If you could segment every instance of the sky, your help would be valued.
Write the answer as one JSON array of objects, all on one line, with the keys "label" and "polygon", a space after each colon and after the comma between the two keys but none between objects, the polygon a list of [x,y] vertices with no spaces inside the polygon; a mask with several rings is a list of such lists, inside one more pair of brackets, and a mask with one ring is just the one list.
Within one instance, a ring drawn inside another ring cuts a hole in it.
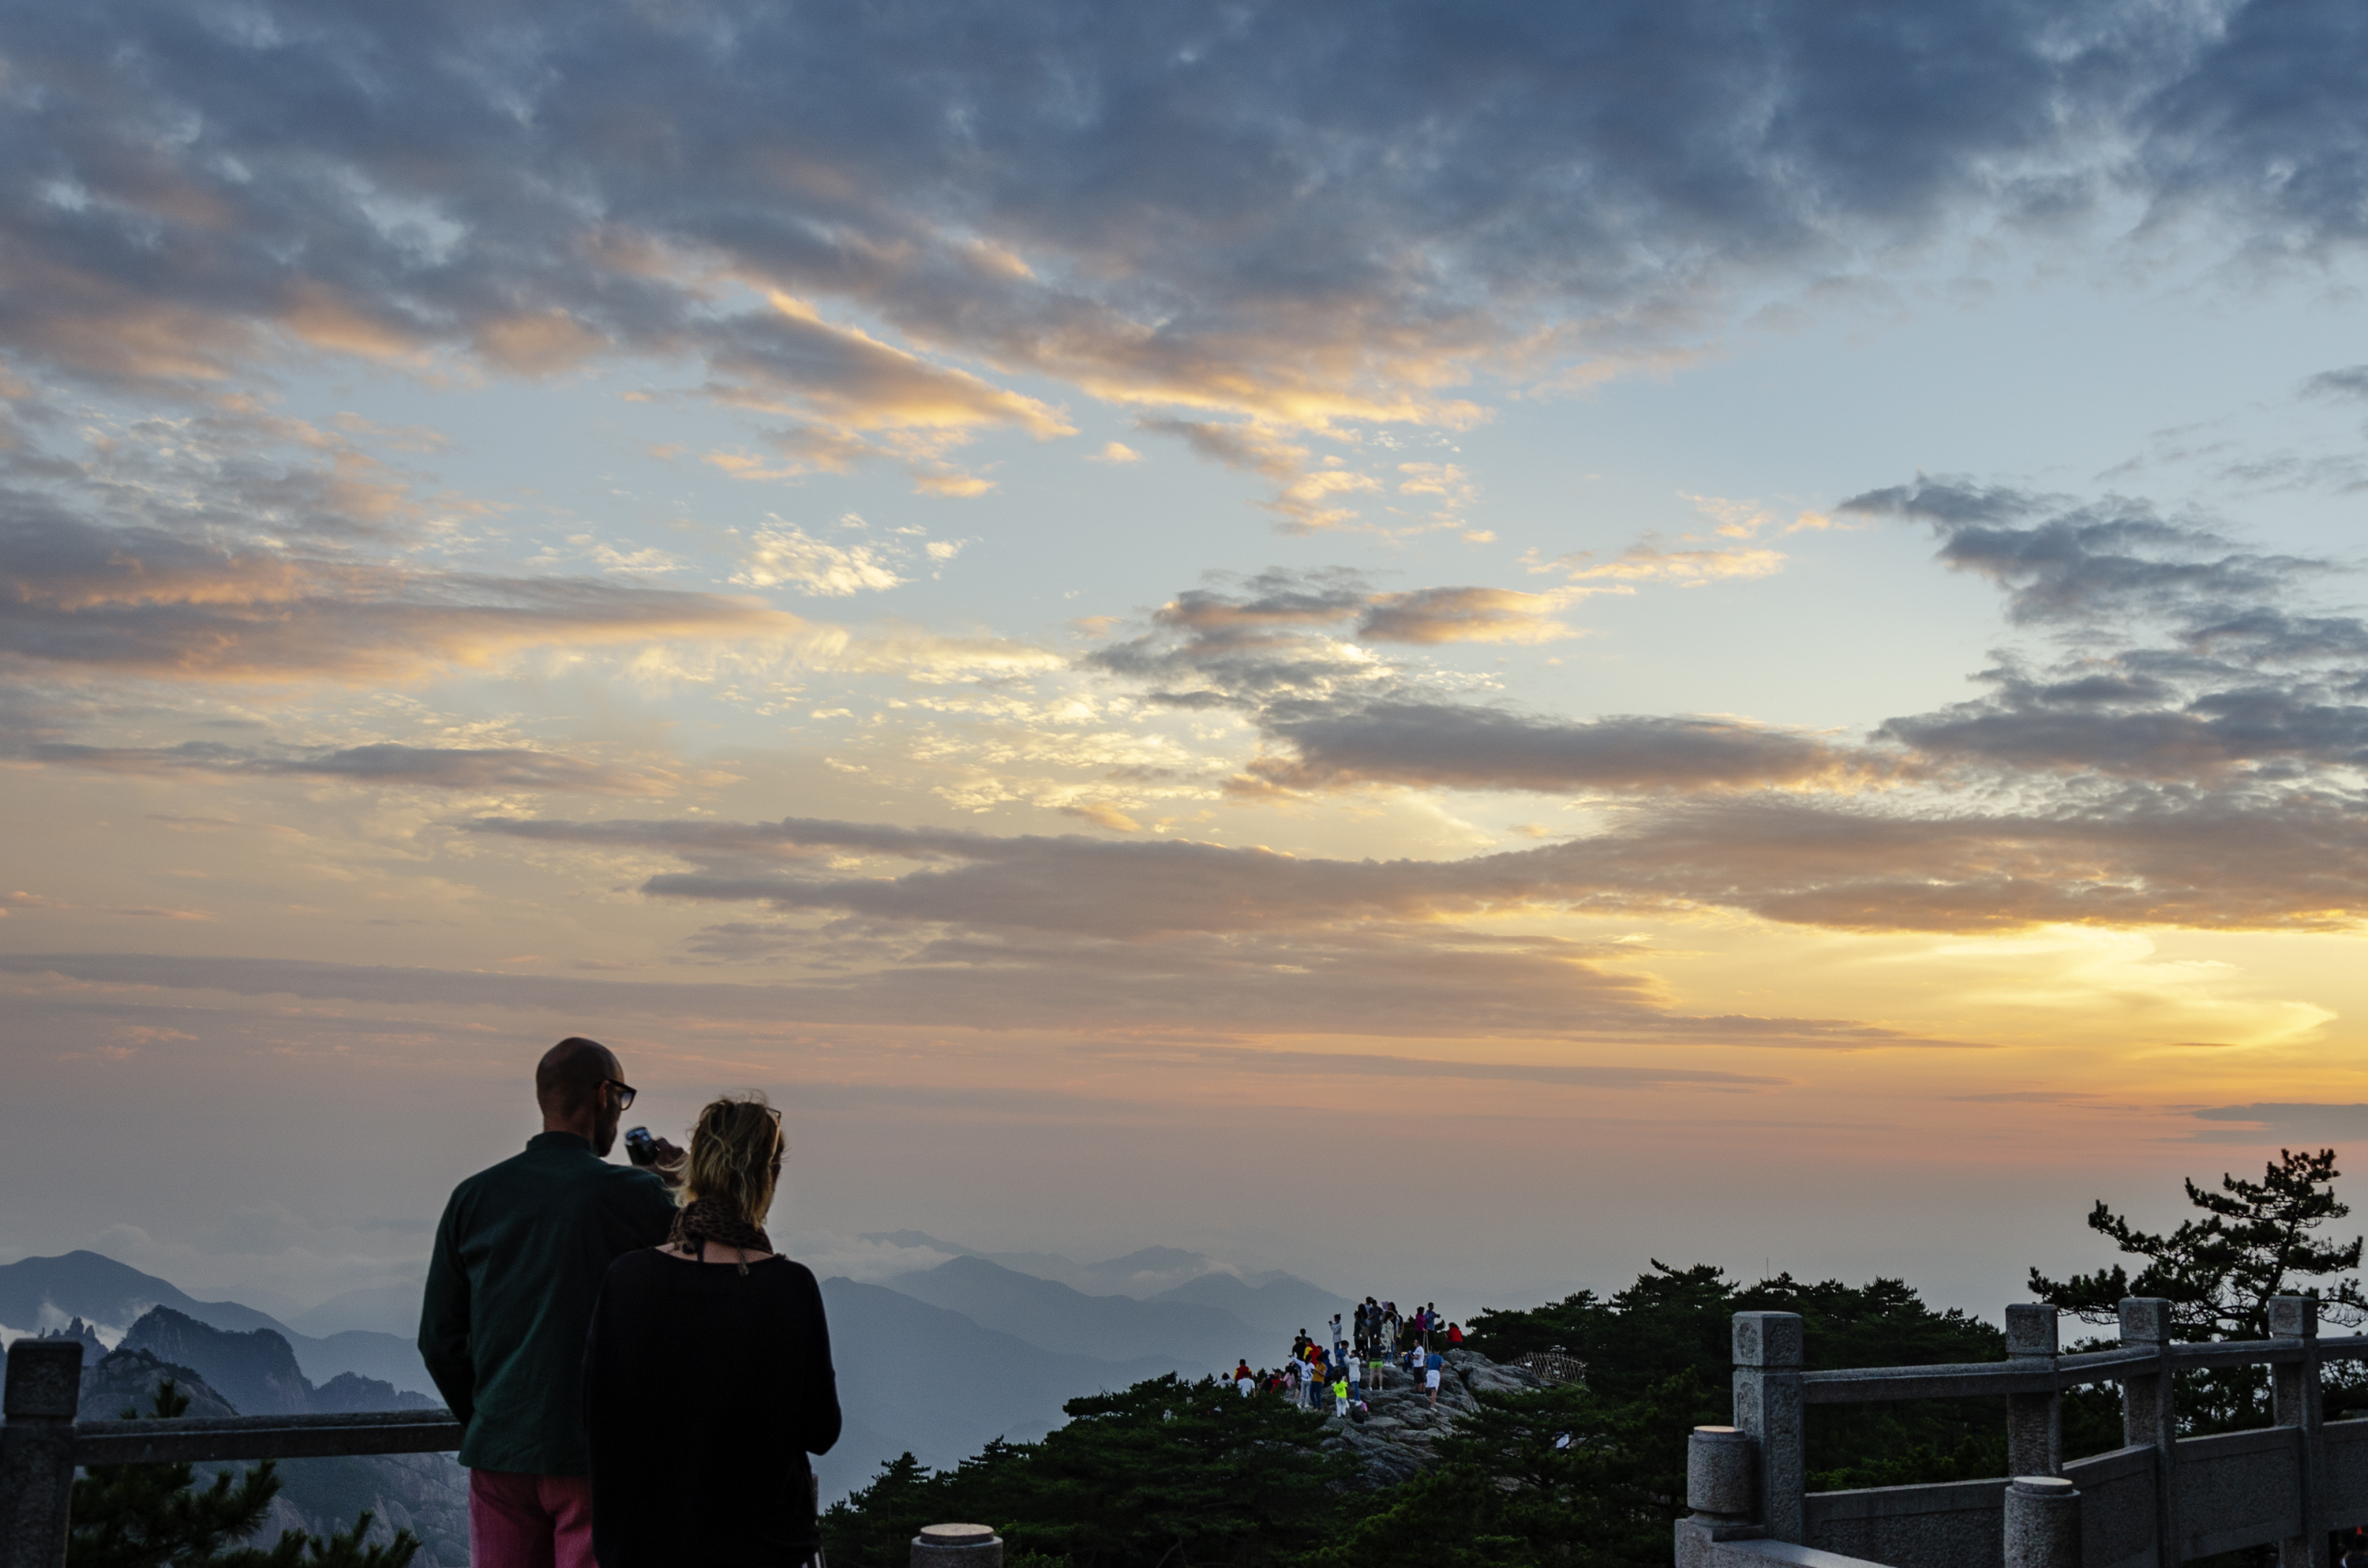
[{"label": "sky", "polygon": [[531,1062],[564,1034],[611,1043],[654,1130],[678,1137],[709,1096],[754,1086],[785,1108],[793,1148],[774,1232],[824,1270],[881,1278],[916,1256],[858,1238],[893,1229],[1090,1260],[1156,1244],[1462,1312],[1620,1286],[1652,1261],[1913,1282],[1933,1301],[1995,1315],[2026,1275],[2108,1262],[2089,1203],[2174,1221],[2180,1185],[2368,1131],[2368,640],[2360,526],[2368,481],[2368,17],[2338,3],[1416,5],[290,5],[224,2],[13,8],[0,21],[0,1046],[1,1257],[87,1248],[272,1311],[417,1275],[445,1193],[536,1131]]}]

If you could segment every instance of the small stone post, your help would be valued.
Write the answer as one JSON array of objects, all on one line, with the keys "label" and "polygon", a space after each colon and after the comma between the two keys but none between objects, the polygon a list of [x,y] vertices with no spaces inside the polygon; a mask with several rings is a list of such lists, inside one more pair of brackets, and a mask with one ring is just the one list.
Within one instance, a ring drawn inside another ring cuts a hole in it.
[{"label": "small stone post", "polygon": [[1771,1539],[1804,1545],[1804,1464],[1801,1370],[1804,1358],[1803,1319],[1793,1312],[1736,1312],[1732,1321],[1734,1357],[1733,1406],[1735,1425],[1756,1441],[1758,1516]]},{"label": "small stone post", "polygon": [[2120,1337],[2125,1348],[2153,1347],[2163,1353],[2156,1370],[2123,1378],[2125,1445],[2151,1444],[2155,1449],[2156,1552],[2157,1568],[2179,1568],[2181,1560],[2176,1494],[2177,1442],[2175,1377],[2169,1367],[2170,1303],[2166,1299],[2127,1298],[2119,1302]]},{"label": "small stone post", "polygon": [[[2010,1394],[2008,1399],[2009,1470],[2014,1477],[2057,1475],[2062,1469],[2061,1403],[2059,1391],[2052,1386],[2047,1392]],[[2007,1342],[2009,1359],[2021,1369],[2047,1370],[2053,1376],[2059,1346],[2057,1309],[2044,1304],[2012,1304],[2006,1308]]]},{"label": "small stone post", "polygon": [[1003,1568],[1003,1542],[990,1525],[954,1523],[926,1526],[911,1543],[910,1568]]},{"label": "small stone post", "polygon": [[1686,1503],[1692,1513],[1674,1525],[1676,1568],[1707,1568],[1713,1541],[1763,1538],[1765,1531],[1753,1518],[1758,1462],[1755,1444],[1750,1437],[1733,1426],[1697,1426],[1691,1435],[1688,1454]]},{"label": "small stone post", "polygon": [[2081,1540],[2079,1494],[2069,1481],[2055,1476],[2017,1475],[2008,1484],[2004,1503],[2004,1568],[2079,1568]]},{"label": "small stone post", "polygon": [[7,1350],[0,1432],[0,1568],[63,1568],[70,1528],[69,1504],[74,1468],[74,1423],[78,1402],[83,1346],[80,1340],[18,1338]]},{"label": "small stone post", "polygon": [[2269,1332],[2274,1339],[2298,1345],[2303,1356],[2297,1364],[2272,1366],[2273,1418],[2276,1425],[2299,1428],[2298,1460],[2300,1535],[2280,1542],[2279,1568],[2328,1568],[2326,1464],[2317,1299],[2298,1296],[2278,1296],[2269,1302]]}]

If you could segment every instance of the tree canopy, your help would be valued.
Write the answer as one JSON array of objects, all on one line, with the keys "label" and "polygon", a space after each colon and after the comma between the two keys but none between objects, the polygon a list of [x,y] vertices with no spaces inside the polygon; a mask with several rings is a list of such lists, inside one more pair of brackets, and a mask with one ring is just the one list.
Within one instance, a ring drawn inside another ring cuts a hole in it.
[{"label": "tree canopy", "polygon": [[[363,1511],[351,1530],[323,1539],[287,1529],[270,1548],[238,1545],[257,1532],[281,1486],[273,1462],[267,1460],[233,1477],[228,1470],[218,1471],[210,1486],[199,1489],[190,1463],[93,1466],[73,1483],[67,1568],[406,1568],[420,1544],[406,1529],[384,1545],[364,1546],[372,1515]],[[159,1382],[153,1400],[153,1419],[182,1416],[190,1403],[171,1380]],[[122,1411],[123,1419],[138,1417],[137,1408]]]},{"label": "tree canopy", "polygon": [[2123,1264],[2055,1281],[2032,1268],[2029,1284],[2037,1299],[2095,1323],[2112,1323],[2125,1296],[2168,1299],[2179,1338],[2192,1340],[2266,1337],[2268,1303],[2277,1294],[2308,1293],[2341,1309],[2368,1309],[2356,1279],[2340,1279],[2322,1288],[2316,1280],[2358,1267],[2363,1252],[2361,1237],[2345,1244],[2318,1240],[2313,1233],[2351,1211],[2333,1196],[2337,1151],[2302,1152],[2283,1149],[2258,1183],[2224,1173],[2218,1192],[2183,1182],[2189,1202],[2205,1212],[2163,1235],[2139,1230],[2099,1199],[2088,1218],[2089,1227],[2113,1241],[2121,1252],[2147,1260],[2134,1277]]},{"label": "tree canopy", "polygon": [[[1005,1538],[1010,1568],[1058,1562],[1086,1568],[1276,1564],[1310,1568],[1517,1568],[1550,1562],[1615,1568],[1666,1568],[1670,1521],[1681,1514],[1685,1449],[1691,1426],[1729,1419],[1732,1312],[1777,1309],[1804,1314],[1812,1365],[1927,1363],[2000,1358],[2003,1334],[1956,1311],[1934,1311],[1901,1280],[1807,1283],[1786,1277],[1741,1286],[1712,1266],[1655,1267],[1608,1301],[1587,1291],[1530,1312],[1480,1313],[1470,1344],[1494,1359],[1559,1346],[1588,1362],[1585,1379],[1531,1392],[1477,1394],[1478,1414],[1433,1445],[1438,1463],[1400,1486],[1377,1491],[1326,1437],[1330,1423],[1272,1395],[1242,1400],[1228,1384],[1166,1378],[1068,1404],[1071,1422],[1037,1444],[996,1444],[951,1471],[933,1474],[906,1454],[824,1517],[825,1553],[836,1568],[900,1568],[921,1525],[953,1518],[993,1524]],[[1818,1407],[1809,1417],[1813,1485],[1861,1485],[2003,1473],[2005,1421],[2000,1402],[1935,1402],[1884,1407]]]}]

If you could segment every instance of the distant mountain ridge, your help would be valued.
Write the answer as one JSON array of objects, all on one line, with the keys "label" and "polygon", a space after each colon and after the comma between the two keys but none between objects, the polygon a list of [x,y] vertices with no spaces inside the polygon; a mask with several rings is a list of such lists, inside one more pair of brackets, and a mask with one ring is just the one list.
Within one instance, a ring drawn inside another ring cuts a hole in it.
[{"label": "distant mountain ridge", "polygon": [[243,1415],[306,1414],[312,1411],[313,1385],[304,1377],[286,1336],[270,1329],[259,1328],[243,1333],[216,1328],[167,1307],[157,1305],[137,1319],[118,1347],[119,1351],[149,1353],[161,1360],[193,1369]]},{"label": "distant mountain ridge", "polygon": [[1217,1307],[1233,1312],[1253,1328],[1288,1335],[1299,1327],[1313,1328],[1335,1312],[1349,1312],[1355,1303],[1281,1269],[1241,1274],[1202,1253],[1156,1244],[1096,1263],[1080,1263],[1065,1256],[1038,1252],[986,1252],[916,1230],[860,1234],[860,1241],[892,1246],[939,1251],[959,1257],[979,1257],[1012,1271],[1063,1284],[1089,1295],[1121,1295],[1146,1301],[1167,1300]]},{"label": "distant mountain ridge", "polygon": [[356,1330],[383,1333],[408,1339],[416,1337],[423,1303],[425,1278],[405,1282],[344,1292],[287,1319],[287,1325],[304,1335],[327,1337]]},{"label": "distant mountain ridge", "polygon": [[45,1309],[120,1333],[152,1305],[168,1306],[207,1324],[238,1333],[267,1327],[286,1332],[285,1326],[267,1314],[233,1301],[199,1301],[167,1281],[92,1251],[79,1250],[51,1257],[29,1257],[0,1267],[0,1323],[18,1331],[40,1332],[48,1327],[41,1320]]},{"label": "distant mountain ridge", "polygon": [[1162,1357],[1114,1361],[1048,1351],[952,1311],[938,1308],[885,1287],[834,1278],[821,1281],[846,1428],[833,1452],[814,1461],[825,1502],[868,1483],[882,1463],[907,1450],[933,1467],[951,1467],[996,1437],[1030,1442],[1064,1423],[1065,1401],[1099,1392],[1115,1391],[1170,1369]]},{"label": "distant mountain ridge", "polygon": [[[823,1280],[846,1426],[840,1445],[814,1463],[826,1501],[867,1483],[882,1463],[908,1449],[931,1466],[951,1466],[996,1437],[1032,1441],[1063,1423],[1065,1402],[1178,1369],[1195,1375],[1229,1368],[1237,1356],[1271,1365],[1292,1327],[1347,1305],[1313,1286],[1280,1271],[1242,1279],[1196,1252],[1154,1247],[1090,1266],[1046,1254],[986,1255],[914,1231],[864,1237],[866,1241],[950,1254],[954,1261],[886,1286],[837,1278]],[[16,1331],[80,1331],[89,1369],[112,1366],[103,1415],[119,1415],[126,1396],[176,1368],[199,1379],[209,1398],[246,1414],[422,1407],[439,1403],[408,1340],[358,1326],[314,1337],[236,1301],[199,1301],[167,1281],[90,1252],[0,1266],[0,1323]],[[449,1457],[308,1461],[304,1515],[326,1517],[347,1500],[405,1491],[412,1517],[439,1517]],[[391,1287],[333,1298],[297,1318],[317,1329],[416,1308],[410,1287]],[[1180,1269],[1203,1271],[1147,1299],[1112,1289],[1097,1293],[1011,1266],[1014,1259],[1039,1261],[1081,1280],[1141,1288]],[[370,1466],[409,1465],[419,1472],[408,1480]],[[371,1372],[371,1357],[404,1372],[396,1379]],[[120,1345],[106,1358],[94,1324]]]},{"label": "distant mountain ridge", "polygon": [[1189,1301],[1140,1301],[1125,1295],[1092,1295],[1056,1281],[1007,1268],[981,1256],[958,1256],[937,1267],[893,1277],[888,1288],[928,1303],[954,1312],[1047,1351],[1114,1360],[1152,1358],[1195,1376],[1229,1369],[1237,1358],[1258,1356],[1268,1338],[1224,1309]]},{"label": "distant mountain ridge", "polygon": [[110,1334],[125,1333],[151,1307],[163,1306],[199,1324],[236,1335],[267,1329],[286,1340],[304,1377],[324,1384],[347,1372],[425,1395],[434,1387],[410,1338],[358,1328],[313,1338],[268,1315],[233,1301],[200,1301],[167,1281],[96,1253],[80,1250],[51,1257],[31,1257],[0,1267],[0,1324],[17,1332],[54,1332],[74,1316]]},{"label": "distant mountain ridge", "polygon": [[1154,1302],[1187,1302],[1224,1310],[1258,1331],[1286,1338],[1301,1328],[1321,1336],[1324,1324],[1335,1313],[1350,1314],[1356,1304],[1298,1278],[1278,1271],[1257,1278],[1264,1282],[1253,1284],[1234,1274],[1221,1272],[1206,1274],[1150,1299]]}]

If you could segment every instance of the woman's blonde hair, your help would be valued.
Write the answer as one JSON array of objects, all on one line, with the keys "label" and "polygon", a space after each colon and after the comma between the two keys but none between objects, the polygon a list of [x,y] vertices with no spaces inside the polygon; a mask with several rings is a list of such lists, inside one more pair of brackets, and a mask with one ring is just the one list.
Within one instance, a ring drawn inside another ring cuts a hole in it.
[{"label": "woman's blonde hair", "polygon": [[684,1197],[689,1201],[710,1199],[725,1204],[753,1226],[762,1227],[774,1197],[786,1142],[779,1116],[760,1091],[719,1097],[703,1108],[691,1132],[688,1153]]}]

